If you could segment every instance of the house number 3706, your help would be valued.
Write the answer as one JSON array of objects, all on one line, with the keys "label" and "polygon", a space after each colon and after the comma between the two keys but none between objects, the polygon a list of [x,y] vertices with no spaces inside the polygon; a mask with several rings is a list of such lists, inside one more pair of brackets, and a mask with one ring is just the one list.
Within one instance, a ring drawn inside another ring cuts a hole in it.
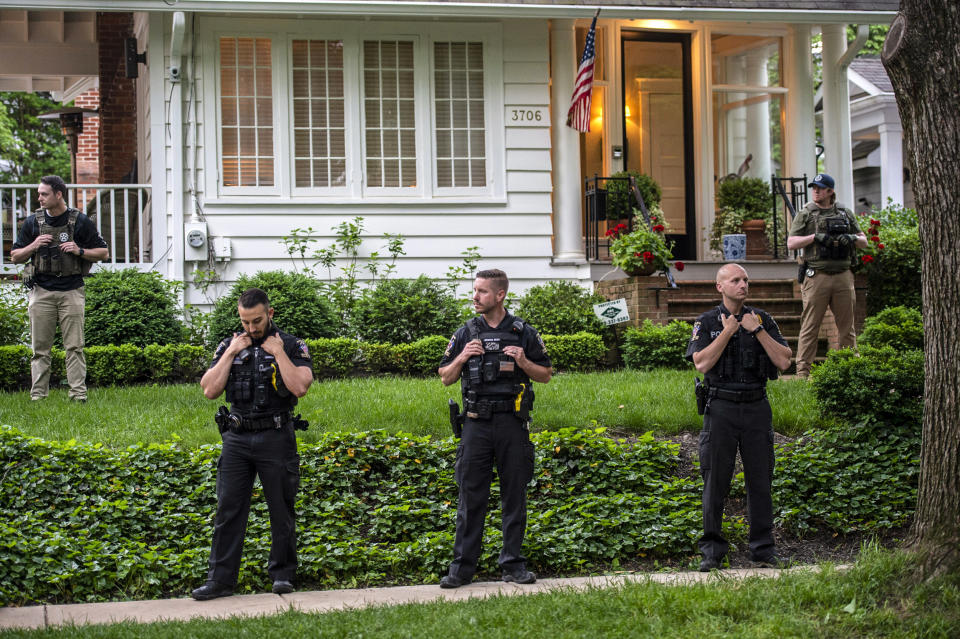
[{"label": "house number 3706", "polygon": [[515,107],[511,106],[506,108],[506,118],[508,126],[542,126],[548,124],[548,118],[545,107],[527,107],[523,106]]}]

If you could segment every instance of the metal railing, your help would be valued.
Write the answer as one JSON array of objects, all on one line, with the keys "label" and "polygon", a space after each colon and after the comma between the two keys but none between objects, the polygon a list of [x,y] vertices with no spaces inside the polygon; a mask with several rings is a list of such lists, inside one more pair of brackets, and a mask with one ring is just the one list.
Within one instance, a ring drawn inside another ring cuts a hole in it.
[{"label": "metal railing", "polygon": [[[122,267],[147,264],[151,262],[152,244],[150,230],[152,226],[150,218],[151,202],[151,184],[68,184],[68,206],[77,208],[93,220],[98,231],[108,245],[109,259],[100,264]],[[9,264],[9,251],[24,220],[39,208],[35,185],[0,184],[0,267]]]},{"label": "metal railing", "polygon": [[771,178],[771,190],[773,230],[773,253],[774,259],[779,259],[781,246],[780,242],[781,234],[778,228],[779,224],[784,224],[782,252],[784,257],[789,257],[789,252],[786,247],[786,237],[789,233],[789,228],[799,209],[806,205],[807,195],[807,176],[799,177],[781,177],[774,174]]},{"label": "metal railing", "polygon": [[587,261],[608,260],[610,257],[609,250],[611,239],[606,234],[608,227],[607,220],[625,220],[629,231],[633,230],[633,217],[632,191],[629,178],[601,177],[596,175],[592,178],[585,178],[585,209],[586,223],[585,244]]}]

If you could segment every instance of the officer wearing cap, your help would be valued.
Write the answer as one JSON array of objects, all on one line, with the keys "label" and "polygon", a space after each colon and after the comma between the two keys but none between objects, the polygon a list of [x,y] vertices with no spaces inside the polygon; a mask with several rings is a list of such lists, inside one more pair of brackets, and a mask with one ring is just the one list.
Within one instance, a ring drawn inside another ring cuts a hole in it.
[{"label": "officer wearing cap", "polygon": [[294,504],[299,483],[299,460],[294,429],[305,427],[305,423],[291,413],[299,398],[304,396],[313,380],[310,355],[304,341],[279,330],[272,320],[274,311],[264,290],[253,288],[244,292],[238,300],[238,312],[243,331],[223,340],[215,351],[213,362],[199,382],[207,399],[216,399],[225,391],[230,410],[223,406],[216,419],[224,442],[217,468],[217,491],[218,503],[206,584],[190,593],[198,601],[231,595],[237,580],[254,481],[258,475],[269,510],[272,538],[268,568],[274,594],[292,593],[297,564]]},{"label": "officer wearing cap", "polygon": [[700,570],[705,572],[721,567],[730,545],[721,532],[724,503],[729,491],[738,449],[741,457],[747,494],[749,525],[749,550],[752,561],[781,568],[790,562],[777,556],[774,542],[771,485],[774,466],[772,414],[765,390],[767,379],[774,379],[790,365],[791,352],[772,317],[764,311],[744,305],[748,290],[748,275],[744,268],[736,264],[726,264],[717,271],[716,286],[723,298],[720,305],[704,313],[696,320],[686,356],[705,377],[705,383],[697,387],[698,409],[704,416],[699,442],[699,458],[704,485],[702,498],[703,512],[703,534],[698,543],[702,556]]},{"label": "officer wearing cap", "polygon": [[820,326],[828,307],[832,312],[837,323],[839,348],[856,347],[856,338],[854,328],[855,304],[854,278],[851,269],[856,257],[856,248],[866,248],[868,243],[865,234],[859,229],[853,212],[836,202],[835,181],[829,174],[818,174],[811,183],[812,201],[798,213],[792,224],[787,242],[788,250],[802,250],[805,267],[801,287],[803,306],[797,354],[796,372],[799,377],[808,377],[816,352]]},{"label": "officer wearing cap", "polygon": [[529,416],[534,397],[531,382],[547,383],[552,377],[551,363],[541,338],[530,325],[506,312],[503,304],[508,288],[507,274],[498,269],[478,271],[474,285],[474,307],[479,314],[458,330],[451,339],[438,370],[442,382],[447,386],[460,379],[464,403],[464,417],[460,443],[456,451],[455,476],[459,489],[453,562],[440,582],[440,588],[456,588],[470,583],[476,570],[482,547],[482,538],[494,464],[500,483],[503,541],[499,561],[504,581],[525,584],[535,583],[536,575],[528,570],[521,549],[526,527],[526,490],[534,471],[534,448],[529,438]]}]

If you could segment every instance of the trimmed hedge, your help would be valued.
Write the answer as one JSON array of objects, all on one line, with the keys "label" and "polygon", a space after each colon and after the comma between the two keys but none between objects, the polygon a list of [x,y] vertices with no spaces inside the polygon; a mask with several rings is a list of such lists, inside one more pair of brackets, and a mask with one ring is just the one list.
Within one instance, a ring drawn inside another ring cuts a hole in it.
[{"label": "trimmed hedge", "polygon": [[656,324],[646,318],[640,328],[629,328],[626,332],[622,349],[624,361],[627,367],[632,369],[647,370],[662,367],[681,369],[691,368],[692,363],[685,359],[685,354],[692,332],[692,325],[678,319],[664,325]]},{"label": "trimmed hedge", "polygon": [[[435,374],[448,342],[447,336],[429,336],[411,343],[397,345],[363,342],[347,338],[305,339],[312,357],[314,376],[319,379],[354,375],[393,374],[417,376]],[[132,345],[88,347],[84,349],[87,362],[87,383],[92,386],[128,385],[142,383],[178,383],[198,381],[209,365],[213,356],[204,347],[184,344],[150,345],[142,349]],[[606,352],[602,338],[586,332],[574,335],[542,336],[556,370],[585,371],[599,367]],[[0,346],[0,390],[16,390],[29,387],[31,349],[25,346]],[[60,349],[52,349],[51,384],[56,385],[65,379],[64,354]]]},{"label": "trimmed hedge", "polygon": [[[98,445],[46,441],[28,437],[9,427],[0,427],[0,464],[6,469],[0,480],[0,605],[181,596],[204,580],[216,503],[216,470],[219,445],[183,451],[175,443],[142,445],[114,451]],[[370,433],[323,434],[318,444],[300,444],[301,483],[296,506],[299,550],[298,586],[304,590],[436,581],[452,556],[457,490],[453,477],[455,440]],[[536,473],[530,488],[528,529],[524,550],[533,569],[567,573],[642,557],[692,554],[701,523],[698,483],[674,477],[678,446],[656,441],[649,433],[630,443],[611,440],[598,431],[567,431],[535,433]],[[270,586],[265,568],[270,544],[269,514],[264,499],[253,499],[237,592],[262,591]],[[482,576],[499,575],[500,516],[499,485],[494,483],[479,570]]]}]

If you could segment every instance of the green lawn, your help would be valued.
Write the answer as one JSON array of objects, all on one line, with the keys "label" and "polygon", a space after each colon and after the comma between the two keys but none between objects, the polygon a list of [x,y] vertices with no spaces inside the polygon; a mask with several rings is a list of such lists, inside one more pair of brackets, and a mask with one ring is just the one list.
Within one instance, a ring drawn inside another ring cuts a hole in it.
[{"label": "green lawn", "polygon": [[134,638],[189,637],[224,637],[279,638],[304,637],[367,638],[396,637],[437,638],[540,637],[552,639],[613,637],[702,638],[907,638],[951,638],[960,636],[960,576],[918,584],[910,571],[910,557],[906,554],[868,550],[851,570],[838,571],[825,564],[821,573],[793,572],[774,579],[756,578],[740,581],[721,578],[709,584],[678,586],[640,583],[583,592],[564,591],[517,597],[498,596],[490,599],[448,603],[412,604],[319,614],[290,612],[277,616],[217,621],[171,622],[148,625],[125,624],[14,633],[26,637]]},{"label": "green lawn", "polygon": [[[0,422],[45,439],[101,442],[108,446],[124,446],[140,442],[160,442],[180,437],[186,446],[220,441],[212,418],[219,403],[204,399],[198,384],[187,385],[90,388],[86,405],[68,403],[65,389],[54,390],[46,401],[31,402],[27,392],[0,393]],[[624,433],[652,431],[665,435],[699,430],[702,420],[696,413],[693,395],[693,372],[662,370],[647,372],[625,371],[556,375],[548,385],[537,385],[534,424],[536,430],[599,425]],[[373,377],[315,382],[298,407],[312,426],[299,437],[311,443],[321,431],[360,431],[376,429],[446,437],[449,433],[447,399],[459,399],[459,385],[444,387],[437,378]],[[779,380],[769,385],[776,432],[793,435],[818,424],[816,405],[807,381]]]}]

